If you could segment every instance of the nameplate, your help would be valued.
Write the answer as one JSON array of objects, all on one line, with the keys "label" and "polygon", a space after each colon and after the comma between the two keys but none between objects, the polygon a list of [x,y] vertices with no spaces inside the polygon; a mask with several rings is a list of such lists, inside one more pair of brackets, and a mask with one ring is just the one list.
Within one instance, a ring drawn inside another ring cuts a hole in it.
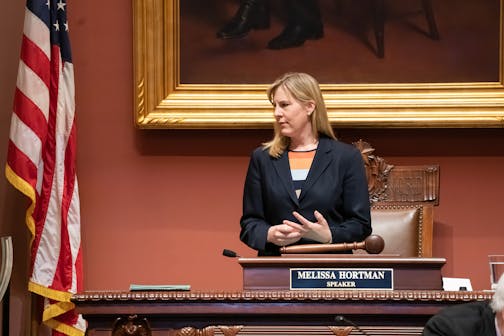
[{"label": "nameplate", "polygon": [[293,290],[382,290],[393,290],[393,269],[387,268],[296,268],[290,268],[290,289]]}]

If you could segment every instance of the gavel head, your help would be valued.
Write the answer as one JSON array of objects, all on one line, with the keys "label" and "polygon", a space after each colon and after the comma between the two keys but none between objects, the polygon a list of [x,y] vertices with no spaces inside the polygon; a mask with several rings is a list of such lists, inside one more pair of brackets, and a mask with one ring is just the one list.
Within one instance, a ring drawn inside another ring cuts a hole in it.
[{"label": "gavel head", "polygon": [[378,254],[382,252],[384,248],[385,244],[385,243],[382,237],[378,235],[374,234],[373,234],[369,236],[364,240],[365,244],[365,249],[368,253],[373,254]]}]

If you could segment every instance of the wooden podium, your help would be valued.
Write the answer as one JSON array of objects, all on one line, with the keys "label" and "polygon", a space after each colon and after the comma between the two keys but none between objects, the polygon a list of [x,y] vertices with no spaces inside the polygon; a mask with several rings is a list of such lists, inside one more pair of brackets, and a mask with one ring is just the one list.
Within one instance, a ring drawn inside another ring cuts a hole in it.
[{"label": "wooden podium", "polygon": [[446,262],[445,258],[406,258],[378,255],[312,255],[286,255],[279,257],[239,258],[238,262],[243,267],[243,290],[290,290],[290,268],[345,269],[363,268],[382,269],[393,269],[393,290],[442,290],[442,280],[441,269]]},{"label": "wooden podium", "polygon": [[[337,336],[353,336],[364,335],[363,331],[368,335],[395,336],[420,336],[427,320],[443,308],[461,303],[479,300],[488,300],[492,297],[490,292],[455,292],[424,290],[364,291],[345,291],[269,291],[211,292],[121,292],[107,291],[85,292],[77,294],[71,299],[78,311],[88,322],[87,336],[265,336],[298,335]],[[337,320],[338,315],[360,327],[353,327],[349,322]]]},{"label": "wooden podium", "polygon": [[[400,258],[396,256],[374,255],[290,255],[278,257],[241,258],[237,260],[243,269],[243,290],[239,292],[86,292],[75,295],[72,301],[88,323],[87,336],[257,336],[290,335],[351,336],[357,335],[420,336],[427,320],[441,309],[459,303],[480,300],[487,300],[492,296],[488,293],[476,292],[442,292],[441,268],[446,263],[444,258]],[[393,269],[394,290],[289,290],[291,268],[377,269],[382,268]]]}]

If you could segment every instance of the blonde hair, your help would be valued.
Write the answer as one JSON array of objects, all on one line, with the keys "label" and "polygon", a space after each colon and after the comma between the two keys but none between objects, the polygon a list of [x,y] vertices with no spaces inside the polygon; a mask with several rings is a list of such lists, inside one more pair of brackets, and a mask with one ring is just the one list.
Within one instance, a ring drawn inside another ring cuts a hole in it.
[{"label": "blonde hair", "polygon": [[[267,91],[267,97],[273,105],[275,93],[281,87],[291,94],[294,99],[301,103],[307,103],[313,101],[316,107],[310,117],[313,134],[317,136],[321,134],[333,139],[336,139],[328,118],[327,112],[324,100],[317,80],[311,76],[305,73],[290,72],[283,75],[276,79],[274,83],[270,85]],[[279,157],[288,147],[291,139],[281,134],[278,126],[275,122],[274,129],[274,136],[272,140],[263,144],[264,148],[268,150],[270,156],[275,157]]]}]

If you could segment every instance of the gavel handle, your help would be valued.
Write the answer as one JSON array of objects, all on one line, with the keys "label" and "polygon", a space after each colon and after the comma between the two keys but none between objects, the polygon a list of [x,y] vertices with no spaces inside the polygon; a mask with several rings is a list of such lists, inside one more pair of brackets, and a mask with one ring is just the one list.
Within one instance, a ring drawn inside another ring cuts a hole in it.
[{"label": "gavel handle", "polygon": [[361,242],[346,243],[330,244],[307,244],[299,245],[285,246],[280,248],[280,252],[283,254],[321,253],[333,252],[340,251],[345,251],[357,249],[365,249],[365,241]]}]

